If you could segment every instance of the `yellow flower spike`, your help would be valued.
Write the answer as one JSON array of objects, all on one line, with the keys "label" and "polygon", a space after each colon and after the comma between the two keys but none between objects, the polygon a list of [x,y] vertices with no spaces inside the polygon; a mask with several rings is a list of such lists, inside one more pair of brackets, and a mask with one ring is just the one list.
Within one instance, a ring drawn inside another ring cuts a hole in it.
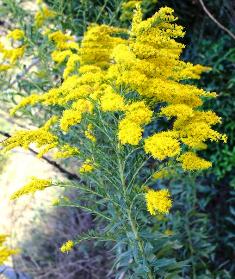
[{"label": "yellow flower spike", "polygon": [[33,105],[37,103],[39,101],[40,97],[41,96],[36,94],[32,94],[29,96],[24,98],[20,101],[18,105],[17,105],[12,109],[10,111],[10,115],[13,116],[16,112],[17,111],[22,108],[29,105]]},{"label": "yellow flower spike", "polygon": [[193,171],[207,169],[211,167],[212,165],[212,163],[202,158],[198,157],[195,153],[191,152],[186,152],[178,158],[178,162],[179,160],[182,164],[183,169],[186,171]]},{"label": "yellow flower spike", "polygon": [[28,130],[18,131],[11,137],[2,142],[3,147],[2,152],[6,152],[15,148],[16,147],[22,147],[26,149],[28,149],[31,143],[35,143],[38,148],[42,148],[42,150],[38,152],[41,155],[58,145],[58,138],[49,131],[50,121],[48,121],[43,127],[33,130]]},{"label": "yellow flower spike", "polygon": [[30,182],[25,185],[20,189],[13,194],[10,198],[11,200],[15,200],[22,196],[22,195],[26,195],[31,193],[35,193],[36,191],[43,190],[46,188],[51,186],[52,185],[52,181],[47,179],[41,179],[34,177],[32,177]]},{"label": "yellow flower spike", "polygon": [[147,209],[151,215],[155,215],[159,213],[162,214],[168,214],[172,206],[172,201],[170,197],[170,193],[168,189],[164,189],[160,190],[149,190],[145,195],[146,202],[147,206]]},{"label": "yellow flower spike", "polygon": [[63,244],[60,249],[61,252],[63,253],[67,253],[72,250],[75,244],[72,240],[69,240]]}]

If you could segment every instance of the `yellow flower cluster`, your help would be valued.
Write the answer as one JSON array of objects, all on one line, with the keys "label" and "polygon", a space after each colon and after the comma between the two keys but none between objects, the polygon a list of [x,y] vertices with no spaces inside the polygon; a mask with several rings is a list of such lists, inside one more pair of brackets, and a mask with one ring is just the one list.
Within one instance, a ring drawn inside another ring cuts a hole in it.
[{"label": "yellow flower cluster", "polygon": [[[209,93],[192,85],[181,83],[182,80],[199,78],[202,72],[209,70],[209,68],[184,62],[180,60],[180,55],[184,47],[181,43],[176,42],[175,38],[185,36],[182,27],[174,23],[176,19],[173,14],[173,10],[167,7],[161,9],[150,18],[146,20],[142,20],[142,15],[139,5],[133,19],[130,37],[127,43],[118,46],[114,48],[112,55],[115,62],[109,69],[108,74],[109,79],[117,86],[127,87],[127,92],[136,91],[140,97],[147,100],[152,105],[162,103],[168,104],[161,109],[159,116],[176,119],[172,130],[164,132],[157,133],[145,139],[144,148],[146,152],[151,154],[155,158],[161,160],[171,157],[175,157],[180,155],[182,151],[181,146],[183,144],[188,146],[188,148],[199,149],[205,148],[205,142],[208,140],[215,141],[222,140],[226,141],[226,136],[220,134],[212,129],[212,126],[220,122],[220,118],[214,113],[210,111],[205,112],[198,108],[203,104],[202,97],[215,97],[215,93]],[[140,141],[143,128],[137,125],[135,121],[129,121],[121,120],[119,127],[119,138],[122,144],[128,143],[135,145]],[[141,112],[136,112],[136,116]],[[209,166],[204,163],[204,167]],[[148,124],[147,120],[144,124]]]},{"label": "yellow flower cluster", "polygon": [[[65,66],[63,74],[64,80],[60,86],[42,94],[34,94],[24,99],[13,109],[12,113],[24,106],[39,103],[49,106],[54,105],[60,106],[62,112],[58,119],[62,131],[67,133],[72,125],[82,124],[78,127],[86,127],[83,132],[86,138],[95,142],[95,138],[87,117],[96,113],[96,106],[103,112],[118,115],[117,136],[121,144],[138,145],[143,143],[144,150],[156,159],[163,160],[170,158],[174,158],[180,162],[185,170],[200,170],[204,168],[208,168],[210,164],[196,155],[196,151],[206,148],[206,141],[226,140],[226,136],[219,133],[211,128],[222,121],[213,111],[203,111],[201,106],[205,97],[215,97],[215,93],[210,93],[182,81],[199,78],[202,72],[206,71],[210,68],[199,65],[195,65],[180,60],[180,56],[185,46],[176,39],[184,36],[183,28],[176,24],[172,9],[167,7],[162,8],[150,18],[143,20],[142,12],[138,4],[130,31],[105,25],[91,25],[86,32],[80,45],[75,40],[73,36],[58,31],[48,34],[48,38],[56,45],[52,55],[54,62]],[[40,146],[46,145],[46,151],[58,145],[58,139],[43,127],[38,131],[31,131],[26,134],[17,134],[7,141],[8,150],[17,146],[28,146],[31,142],[35,142]],[[173,124],[172,130],[157,132],[143,139],[145,127],[158,117],[168,118]],[[198,158],[189,165],[189,154],[193,154]],[[129,1],[130,6],[139,1]],[[90,171],[89,166],[83,169]],[[159,112],[155,112],[157,108],[161,108]],[[86,117],[86,123],[82,122]]]},{"label": "yellow flower cluster", "polygon": [[0,64],[0,72],[6,71],[10,69],[11,69],[12,66],[10,65],[4,64]]},{"label": "yellow flower cluster", "polygon": [[7,36],[9,38],[11,38],[16,41],[19,40],[23,39],[25,35],[23,30],[17,29],[13,29],[15,30],[10,31]]},{"label": "yellow flower cluster", "polygon": [[186,152],[177,159],[181,162],[182,162],[182,166],[184,170],[189,171],[205,169],[210,168],[212,165],[212,163],[202,158],[198,157],[195,153],[191,152]]},{"label": "yellow flower cluster", "polygon": [[53,18],[56,16],[56,13],[48,8],[48,6],[40,1],[39,3],[38,1],[39,7],[39,9],[35,15],[35,24],[38,28],[42,27],[42,26],[46,20]]},{"label": "yellow flower cluster", "polygon": [[145,148],[146,153],[150,153],[155,159],[163,160],[169,157],[174,157],[180,153],[180,144],[178,140],[173,138],[174,137],[166,136],[163,131],[162,133],[158,133],[153,135],[153,136],[147,138],[145,141],[144,150]]},{"label": "yellow flower cluster", "polygon": [[62,253],[66,253],[72,250],[75,244],[72,240],[69,240],[63,244],[60,249]]},{"label": "yellow flower cluster", "polygon": [[102,96],[100,100],[101,102],[101,109],[104,111],[124,111],[125,109],[125,105],[124,98],[119,94],[114,91],[111,87],[107,87],[105,91],[104,89],[104,93]]},{"label": "yellow flower cluster", "polygon": [[13,116],[16,112],[18,110],[21,108],[26,107],[24,106],[32,105],[36,104],[38,102],[39,96],[36,94],[31,94],[31,95],[21,100],[21,102],[12,109],[10,110],[10,114]]},{"label": "yellow flower cluster", "polygon": [[25,185],[20,189],[13,194],[12,193],[11,200],[13,200],[17,199],[23,195],[26,195],[31,193],[35,193],[36,191],[43,190],[48,187],[52,185],[52,181],[51,180],[41,179],[34,177],[32,177],[30,182]]},{"label": "yellow flower cluster", "polygon": [[75,156],[79,154],[80,153],[78,148],[73,146],[68,145],[70,144],[67,144],[63,145],[60,149],[60,151],[58,151],[52,155],[56,159],[67,158]]},{"label": "yellow flower cluster", "polygon": [[0,235],[0,265],[4,264],[5,261],[12,255],[14,255],[18,253],[18,251],[13,249],[7,248],[9,247],[3,246],[3,245],[6,240],[8,236],[6,235]]},{"label": "yellow flower cluster", "polygon": [[172,206],[172,200],[171,200],[169,191],[167,189],[164,189],[160,190],[156,190],[158,191],[152,190],[148,190],[148,191],[145,196],[147,205],[147,209],[151,215],[162,214],[167,214],[171,208]]},{"label": "yellow flower cluster", "polygon": [[[17,47],[9,48],[10,49],[6,48],[0,41],[0,53],[2,54],[2,58],[4,62],[5,63],[9,63],[11,64],[6,64],[0,65],[0,71],[5,71],[11,68],[12,64],[13,64],[18,60],[24,56],[26,46],[21,43],[21,45],[17,44],[18,45]],[[13,29],[15,30],[10,31],[6,37],[6,38],[10,39],[10,38],[14,40],[12,41],[21,41],[24,37],[25,35],[23,30],[17,29]]]},{"label": "yellow flower cluster", "polygon": [[91,162],[91,160],[87,159],[82,165],[79,169],[80,173],[88,173],[93,171],[94,170],[94,166]]},{"label": "yellow flower cluster", "polygon": [[37,148],[41,148],[40,151],[37,156],[40,158],[41,157],[51,149],[57,146],[58,144],[58,138],[49,131],[51,125],[53,125],[57,119],[54,115],[53,117],[46,122],[43,127],[33,130],[24,130],[16,132],[12,137],[5,140],[2,144],[4,148],[3,148],[2,152],[5,152],[19,146],[28,149],[30,144],[32,143],[36,143]]},{"label": "yellow flower cluster", "polygon": [[137,101],[125,106],[125,116],[119,123],[119,128],[118,137],[120,141],[122,144],[126,144],[137,145],[141,139],[143,130],[142,126],[149,123],[153,114],[153,113],[146,105],[143,101]]},{"label": "yellow flower cluster", "polygon": [[69,127],[73,126],[72,125],[80,123],[82,119],[83,114],[86,113],[91,113],[93,110],[93,106],[91,102],[91,101],[84,99],[80,99],[76,102],[74,102],[71,109],[64,110],[62,117],[60,121],[60,126],[63,131],[68,131]]}]

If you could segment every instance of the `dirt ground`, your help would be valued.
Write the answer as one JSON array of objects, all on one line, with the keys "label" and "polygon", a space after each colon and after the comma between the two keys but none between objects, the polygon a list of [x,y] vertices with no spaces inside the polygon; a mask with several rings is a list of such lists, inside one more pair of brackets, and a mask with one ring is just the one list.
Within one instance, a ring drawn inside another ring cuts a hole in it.
[{"label": "dirt ground", "polygon": [[61,193],[61,189],[55,188],[48,188],[43,191],[37,192],[33,195],[23,196],[15,201],[10,201],[10,195],[20,188],[30,180],[30,177],[35,176],[41,178],[54,178],[63,179],[62,175],[57,172],[53,167],[43,160],[35,157],[32,153],[19,149],[12,152],[4,166],[0,178],[1,195],[0,196],[0,233],[10,235],[9,244],[15,247],[23,240],[24,240],[28,230],[31,227],[32,223],[40,225],[40,220],[39,215],[49,213],[52,209],[52,201]]}]

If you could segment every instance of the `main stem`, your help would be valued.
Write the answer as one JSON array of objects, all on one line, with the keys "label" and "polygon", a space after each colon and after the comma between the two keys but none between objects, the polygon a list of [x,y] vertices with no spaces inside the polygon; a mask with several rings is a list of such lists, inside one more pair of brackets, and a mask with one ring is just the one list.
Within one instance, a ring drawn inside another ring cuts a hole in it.
[{"label": "main stem", "polygon": [[[143,241],[139,235],[137,228],[136,222],[133,219],[131,215],[131,211],[127,206],[127,212],[128,220],[130,224],[130,226],[135,237],[135,239],[138,245],[140,253],[142,257],[144,262],[147,264],[147,260],[146,259],[144,250]],[[122,161],[118,153],[118,149],[117,151],[118,161],[118,166],[121,183],[124,197],[125,200],[127,200],[127,196],[126,189],[124,171],[124,164],[122,164]],[[147,275],[149,279],[154,279],[154,275],[152,273],[150,269]]]}]

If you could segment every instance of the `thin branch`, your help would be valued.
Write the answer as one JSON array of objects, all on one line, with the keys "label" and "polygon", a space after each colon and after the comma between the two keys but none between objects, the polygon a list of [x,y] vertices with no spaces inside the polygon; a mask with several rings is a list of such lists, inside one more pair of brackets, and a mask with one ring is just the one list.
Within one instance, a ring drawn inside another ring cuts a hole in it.
[{"label": "thin branch", "polygon": [[212,21],[223,30],[232,38],[235,40],[235,34],[234,34],[228,29],[223,25],[215,18],[214,17],[207,8],[204,3],[203,0],[198,0],[202,7],[205,12]]},{"label": "thin branch", "polygon": [[[48,163],[54,167],[67,177],[68,179],[73,180],[79,181],[80,183],[84,184],[84,183],[78,175],[67,170],[56,162],[52,160],[45,156],[42,156],[41,158]],[[7,138],[9,138],[12,136],[8,133],[3,131],[0,131],[0,134]],[[38,155],[38,152],[31,148],[28,148],[29,151],[35,155]]]}]

